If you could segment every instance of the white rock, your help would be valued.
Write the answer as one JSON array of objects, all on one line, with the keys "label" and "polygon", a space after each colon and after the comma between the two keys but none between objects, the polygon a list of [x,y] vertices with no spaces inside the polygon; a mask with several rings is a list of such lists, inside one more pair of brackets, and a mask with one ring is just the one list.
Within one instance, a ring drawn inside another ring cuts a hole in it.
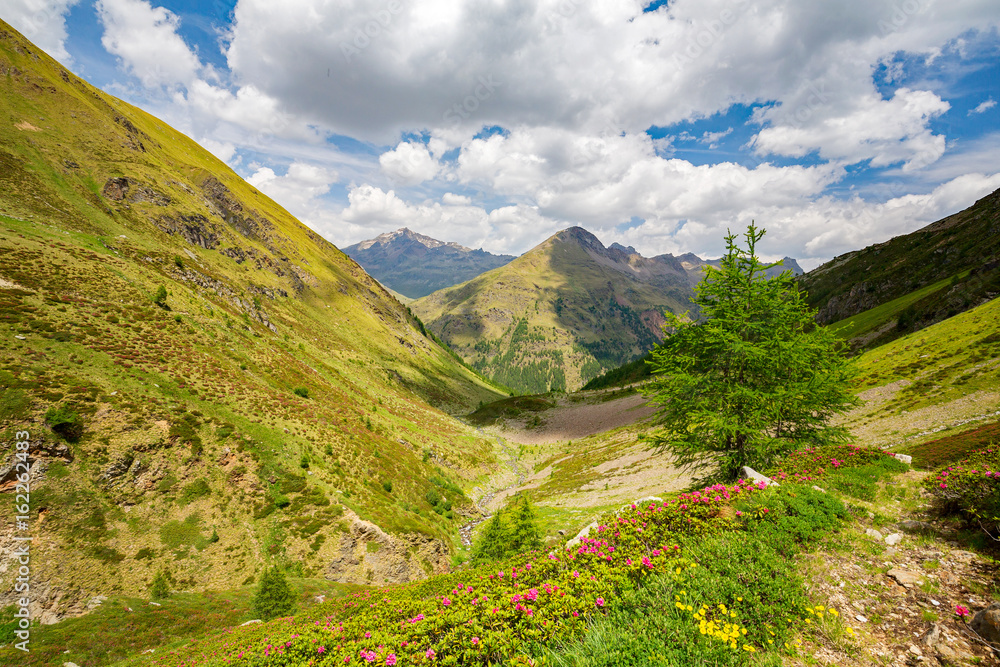
[{"label": "white rock", "polygon": [[936,601],[938,600],[931,599],[931,603],[935,606],[940,606],[940,602]]},{"label": "white rock", "polygon": [[882,534],[878,531],[869,527],[866,531],[866,535],[875,539],[881,541],[883,538]]},{"label": "white rock", "polygon": [[64,662],[63,665],[63,667],[79,667],[78,665],[72,662]]},{"label": "white rock", "polygon": [[592,529],[596,530],[598,526],[597,521],[591,523],[586,526],[573,538],[569,540],[566,544],[566,548],[569,548],[574,545],[580,542],[582,538],[587,536]]},{"label": "white rock", "polygon": [[858,613],[855,617],[859,622],[866,623],[868,622],[868,619],[862,615]]},{"label": "white rock", "polygon": [[756,483],[763,481],[768,486],[779,486],[779,483],[759,473],[753,469],[745,465],[742,469],[742,475],[746,478],[751,480]]},{"label": "white rock", "polygon": [[884,538],[885,543],[891,546],[894,546],[902,541],[903,538],[901,534],[897,533],[894,533],[889,535]]},{"label": "white rock", "polygon": [[910,466],[912,462],[912,456],[903,454],[895,454],[895,458],[900,461]]},{"label": "white rock", "polygon": [[258,619],[255,619],[242,623],[241,626],[246,626],[251,624],[262,623],[262,620]]}]

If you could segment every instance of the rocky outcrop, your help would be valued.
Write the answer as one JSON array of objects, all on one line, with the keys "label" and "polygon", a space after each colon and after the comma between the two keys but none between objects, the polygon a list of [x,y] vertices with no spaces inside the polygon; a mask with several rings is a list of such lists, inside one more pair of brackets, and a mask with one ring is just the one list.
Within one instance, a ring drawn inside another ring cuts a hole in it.
[{"label": "rocky outcrop", "polygon": [[185,216],[187,215],[171,216],[162,216],[156,220],[157,227],[168,234],[181,236],[190,243],[206,249],[214,249],[219,243],[219,234],[204,216],[199,215]]},{"label": "rocky outcrop", "polygon": [[341,534],[338,553],[325,569],[325,577],[330,580],[346,583],[367,584],[403,583],[423,579],[431,575],[444,573],[449,570],[449,553],[443,542],[420,534],[390,535],[373,523],[360,518],[349,510],[344,514],[351,523],[349,532]]},{"label": "rocky outcrop", "polygon": [[133,203],[150,203],[160,206],[166,206],[171,203],[171,199],[165,195],[129,177],[111,177],[105,184],[102,190],[103,196],[114,201],[122,201],[127,200]]}]

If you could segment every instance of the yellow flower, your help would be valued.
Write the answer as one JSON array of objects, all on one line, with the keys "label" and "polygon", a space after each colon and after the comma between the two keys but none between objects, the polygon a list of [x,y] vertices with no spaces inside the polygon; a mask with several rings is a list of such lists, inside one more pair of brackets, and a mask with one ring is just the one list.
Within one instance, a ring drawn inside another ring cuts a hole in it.
[{"label": "yellow flower", "polygon": [[836,612],[838,611],[834,609],[830,609],[829,612],[831,615],[835,616],[839,616],[839,612]]},{"label": "yellow flower", "polygon": [[737,600],[741,602],[743,601],[743,598],[742,597],[738,597]]}]

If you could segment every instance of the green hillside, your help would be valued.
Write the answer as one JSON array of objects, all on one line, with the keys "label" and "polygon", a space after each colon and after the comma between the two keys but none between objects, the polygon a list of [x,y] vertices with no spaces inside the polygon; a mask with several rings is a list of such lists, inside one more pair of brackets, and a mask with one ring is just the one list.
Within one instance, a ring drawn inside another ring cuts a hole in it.
[{"label": "green hillside", "polygon": [[660,340],[664,310],[679,312],[690,308],[691,279],[679,261],[671,257],[648,259],[604,247],[597,238],[579,227],[562,231],[505,266],[413,302],[410,306],[423,322],[480,372],[522,393],[542,393],[549,390],[575,390],[598,375],[644,354]]},{"label": "green hillside", "polygon": [[[501,395],[424,334],[411,314],[353,262],[187,137],[72,75],[0,21],[0,431],[6,444],[17,430],[30,431],[31,490],[29,531],[42,558],[33,561],[33,616],[43,622],[86,610],[87,601],[98,595],[144,595],[155,572],[167,571],[176,591],[247,586],[269,561],[283,563],[299,574],[355,583],[411,580],[446,568],[461,516],[470,503],[461,493],[432,505],[426,499],[444,485],[468,487],[494,465],[493,445],[448,414],[466,412]],[[14,492],[13,449],[8,447],[0,464],[0,490]],[[0,574],[0,608],[15,598],[10,570]]]},{"label": "green hillside", "polygon": [[967,209],[934,223],[915,232],[838,257],[800,277],[800,285],[806,290],[810,304],[818,309],[818,322],[825,324],[837,323],[837,331],[856,348],[875,347],[943,320],[983,303],[1000,294],[1000,190],[981,199]]}]

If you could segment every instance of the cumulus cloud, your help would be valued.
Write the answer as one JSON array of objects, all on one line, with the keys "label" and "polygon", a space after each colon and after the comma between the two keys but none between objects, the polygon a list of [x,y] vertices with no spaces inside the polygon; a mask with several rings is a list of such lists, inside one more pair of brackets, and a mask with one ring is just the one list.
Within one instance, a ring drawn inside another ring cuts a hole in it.
[{"label": "cumulus cloud", "polygon": [[337,181],[338,176],[335,171],[322,166],[294,161],[283,176],[278,176],[270,167],[260,167],[246,180],[299,217],[308,218],[313,214],[318,198],[329,192],[331,184]]},{"label": "cumulus cloud", "polygon": [[67,36],[65,18],[70,9],[77,4],[78,0],[5,0],[2,7],[4,20],[55,59],[67,65],[73,61],[65,47]]},{"label": "cumulus cloud", "polygon": [[[824,91],[808,85],[791,104],[768,108],[757,115],[759,121],[770,125],[757,134],[752,143],[757,153],[801,157],[816,150],[823,159],[855,163],[870,159],[872,166],[886,166],[903,162],[905,170],[925,166],[937,160],[945,151],[945,135],[934,135],[928,128],[929,121],[947,111],[951,106],[934,93],[899,88],[889,100],[882,100],[873,89],[866,94],[847,97],[835,103],[833,91]],[[810,87],[817,92],[806,94]]]},{"label": "cumulus cloud", "polygon": [[416,185],[432,178],[436,175],[439,169],[438,163],[431,154],[427,146],[420,143],[402,142],[393,150],[382,154],[379,158],[379,162],[382,172],[395,182],[401,185],[409,186]]},{"label": "cumulus cloud", "polygon": [[99,0],[95,6],[104,28],[102,43],[108,52],[118,57],[124,67],[147,87],[164,86],[169,87],[189,85],[197,80],[201,65],[199,59],[177,33],[180,21],[176,14],[162,7],[154,7],[144,0]]}]

